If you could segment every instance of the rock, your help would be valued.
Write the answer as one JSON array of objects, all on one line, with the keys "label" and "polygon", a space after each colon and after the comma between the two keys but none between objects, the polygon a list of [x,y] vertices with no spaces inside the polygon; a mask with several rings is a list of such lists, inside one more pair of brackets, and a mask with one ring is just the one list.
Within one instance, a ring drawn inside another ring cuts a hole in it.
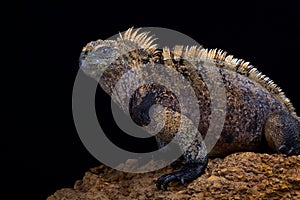
[{"label": "rock", "polygon": [[155,185],[155,180],[162,175],[174,171],[170,166],[160,170],[143,174],[137,174],[125,173],[111,169],[102,165],[92,169],[86,173],[82,180],[76,182],[74,188],[69,188],[58,190],[46,200],[58,200],[79,199],[94,200],[99,199],[103,200],[110,199],[187,199],[300,199],[300,156],[287,156],[275,154],[262,154],[246,152],[247,153],[236,153],[228,156],[223,159],[218,158],[210,159],[207,169],[203,175],[189,184],[185,187],[177,183],[171,183],[167,191],[158,190]]}]

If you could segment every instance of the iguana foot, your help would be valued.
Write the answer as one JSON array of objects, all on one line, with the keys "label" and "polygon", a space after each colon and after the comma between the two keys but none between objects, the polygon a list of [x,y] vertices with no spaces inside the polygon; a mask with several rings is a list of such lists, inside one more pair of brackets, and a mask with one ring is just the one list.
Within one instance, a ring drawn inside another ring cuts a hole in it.
[{"label": "iguana foot", "polygon": [[203,164],[197,163],[191,163],[187,164],[179,171],[174,172],[169,174],[164,175],[159,178],[156,183],[157,188],[160,189],[167,190],[168,184],[173,181],[180,181],[184,186],[186,182],[189,182],[197,178],[201,175],[204,170],[206,166],[207,162]]},{"label": "iguana foot", "polygon": [[293,155],[297,155],[299,154],[299,150],[298,150],[293,147],[290,148],[285,145],[281,145],[278,149],[278,152],[284,154],[288,155],[289,156]]}]

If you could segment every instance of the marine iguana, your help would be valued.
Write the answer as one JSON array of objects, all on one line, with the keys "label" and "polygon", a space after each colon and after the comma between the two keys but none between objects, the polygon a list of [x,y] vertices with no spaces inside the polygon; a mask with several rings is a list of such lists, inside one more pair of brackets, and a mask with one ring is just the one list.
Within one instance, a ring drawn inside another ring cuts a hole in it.
[{"label": "marine iguana", "polygon": [[[188,47],[180,46],[175,46],[172,50],[167,47],[160,49],[153,43],[155,39],[146,32],[142,32],[138,29],[134,31],[131,27],[124,34],[120,34],[117,40],[99,40],[90,42],[84,47],[80,56],[80,67],[87,75],[96,79],[100,84],[104,91],[111,95],[117,81],[126,71],[138,68],[146,64],[153,64],[158,63],[166,67],[176,69],[192,86],[196,94],[201,115],[197,128],[204,138],[208,129],[211,112],[210,107],[211,99],[207,85],[203,77],[208,69],[204,67],[204,63],[212,63],[222,78],[226,94],[226,115],[224,125],[219,139],[211,151],[207,152],[201,137],[197,136],[192,144],[186,147],[184,155],[185,165],[178,171],[160,177],[157,181],[157,188],[167,189],[169,183],[173,181],[179,181],[184,184],[195,179],[201,175],[205,168],[208,161],[208,156],[222,156],[241,151],[260,151],[266,145],[271,151],[288,155],[300,155],[300,121],[291,102],[274,82],[247,62],[241,59],[236,59],[221,50],[215,49],[209,50],[199,46]],[[166,117],[164,128],[156,135],[162,146],[172,140],[177,133],[180,119],[186,119],[190,116],[182,116],[178,102],[172,91],[159,84],[151,84],[142,86],[134,92],[128,107],[123,109],[128,109],[132,119],[137,124],[141,126],[147,125],[151,120],[148,113],[151,106],[158,103],[164,107],[163,111]],[[181,141],[184,146],[185,138],[189,135],[190,127],[186,127],[180,135]],[[189,60],[193,60],[193,66],[190,65]]]}]

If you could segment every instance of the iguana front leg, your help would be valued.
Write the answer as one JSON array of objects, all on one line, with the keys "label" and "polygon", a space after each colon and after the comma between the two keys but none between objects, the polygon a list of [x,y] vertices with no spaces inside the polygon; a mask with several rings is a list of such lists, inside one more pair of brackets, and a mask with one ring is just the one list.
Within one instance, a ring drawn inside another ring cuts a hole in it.
[{"label": "iguana front leg", "polygon": [[288,112],[281,111],[283,112],[281,112],[276,113],[272,114],[269,116],[265,125],[265,136],[268,144],[271,149],[276,152],[281,153],[288,155],[299,155],[300,151],[300,142],[299,144],[300,136],[300,123],[298,119],[293,116]]},{"label": "iguana front leg", "polygon": [[159,178],[156,183],[158,189],[162,189],[166,190],[169,183],[175,181],[179,181],[183,184],[190,181],[194,180],[200,176],[204,171],[207,165],[208,159],[206,147],[201,135],[191,121],[185,116],[181,115],[181,126],[176,134],[176,139],[183,152],[183,156],[185,161],[185,165],[181,165],[181,169],[179,171],[173,172],[169,174],[164,175]]}]

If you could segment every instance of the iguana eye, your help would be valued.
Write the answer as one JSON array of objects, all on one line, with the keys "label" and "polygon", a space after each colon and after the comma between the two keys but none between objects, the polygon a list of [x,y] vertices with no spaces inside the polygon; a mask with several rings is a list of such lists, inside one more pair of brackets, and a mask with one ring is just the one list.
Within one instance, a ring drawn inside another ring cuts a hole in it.
[{"label": "iguana eye", "polygon": [[95,54],[101,58],[103,58],[112,57],[115,51],[113,48],[107,46],[104,46],[100,47],[95,50]]}]

